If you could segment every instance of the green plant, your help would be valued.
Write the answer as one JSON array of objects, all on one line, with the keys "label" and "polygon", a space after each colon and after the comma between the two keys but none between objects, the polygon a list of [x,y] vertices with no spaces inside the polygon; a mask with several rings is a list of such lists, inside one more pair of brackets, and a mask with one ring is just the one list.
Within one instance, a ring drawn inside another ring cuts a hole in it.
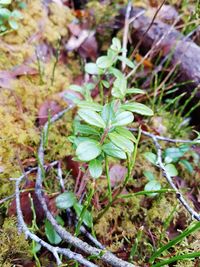
[{"label": "green plant", "polygon": [[[76,214],[79,219],[77,224],[75,234],[78,235],[79,233],[80,228],[83,222],[87,227],[92,228],[93,226],[93,221],[91,213],[88,210],[88,205],[90,204],[91,198],[93,194],[93,190],[91,190],[88,195],[87,199],[84,205],[84,206],[79,203],[78,202],[74,193],[70,192],[65,192],[59,195],[56,199],[56,204],[57,208],[62,209],[60,210],[65,210],[69,208],[73,208]],[[51,236],[53,231],[54,235],[54,237],[50,240],[48,240],[52,243],[51,241],[53,240],[54,245],[55,244],[54,240],[55,242],[55,239],[58,244],[61,240],[58,234],[57,235],[54,229],[50,229],[53,228],[51,225],[48,227],[46,227],[46,233],[48,232]],[[58,217],[59,219],[61,218],[59,217]]]},{"label": "green plant", "polygon": [[[179,165],[182,165],[188,172],[189,173],[193,173],[194,169],[193,165],[197,165],[198,165],[199,161],[199,157],[198,154],[193,151],[192,150],[190,145],[189,145],[183,144],[185,145],[181,145],[178,147],[169,147],[165,149],[163,154],[165,167],[166,170],[170,176],[177,176],[178,174],[178,169]],[[157,166],[157,155],[151,152],[145,152],[144,155],[145,159],[146,159],[154,165]],[[155,176],[153,180],[153,174],[149,172],[144,172],[144,174],[150,182],[155,179]],[[186,154],[190,155],[193,159],[193,164],[185,157]],[[199,142],[198,135],[197,137],[194,141],[194,143],[198,143]]]},{"label": "green plant", "polygon": [[[81,95],[82,99],[71,93],[66,95],[67,98],[71,98],[78,107],[78,111],[73,123],[74,127],[73,134],[68,138],[72,143],[75,150],[76,159],[82,163],[86,163],[85,176],[93,178],[93,184],[95,184],[95,180],[101,176],[104,168],[108,186],[107,193],[109,201],[107,208],[112,204],[114,200],[112,196],[111,183],[109,173],[109,158],[121,160],[126,160],[128,172],[119,190],[119,194],[126,185],[131,176],[135,161],[140,134],[140,130],[137,138],[125,127],[132,123],[134,119],[133,113],[137,113],[141,115],[152,116],[153,114],[152,110],[143,104],[127,100],[127,96],[131,94],[145,93],[141,90],[136,88],[129,88],[128,83],[128,78],[119,69],[119,63],[124,62],[130,68],[134,68],[134,63],[127,58],[122,56],[122,47],[119,39],[113,37],[112,44],[108,50],[107,55],[99,57],[95,63],[87,63],[85,67],[85,71],[92,76],[93,83],[86,83],[82,86],[75,85],[71,85],[70,89]],[[95,188],[92,188],[80,214],[84,218],[84,210],[86,211],[93,194]],[[99,90],[100,99],[99,103],[94,100],[91,95],[91,90],[95,88]]]},{"label": "green plant", "polygon": [[17,30],[19,26],[18,24],[18,20],[22,19],[24,17],[18,9],[20,8],[24,8],[24,3],[20,1],[6,0],[0,0],[0,35],[2,35],[6,33],[11,30]]}]

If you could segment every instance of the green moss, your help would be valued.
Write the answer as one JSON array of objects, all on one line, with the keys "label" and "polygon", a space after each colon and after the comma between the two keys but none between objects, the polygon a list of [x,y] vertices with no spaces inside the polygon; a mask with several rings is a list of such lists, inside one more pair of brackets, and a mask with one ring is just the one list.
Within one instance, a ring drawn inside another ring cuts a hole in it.
[{"label": "green moss", "polygon": [[[19,160],[23,163],[26,159],[35,158],[40,140],[40,129],[36,124],[39,109],[47,99],[57,101],[62,108],[67,106],[58,94],[67,88],[71,82],[72,74],[68,67],[63,62],[58,62],[55,71],[55,77],[53,86],[51,85],[52,73],[56,58],[52,57],[48,62],[41,62],[43,84],[40,81],[40,74],[30,75],[23,75],[16,79],[12,80],[8,87],[13,89],[3,88],[0,93],[0,120],[1,128],[0,151],[0,165],[1,169],[0,178],[1,189],[0,194],[1,197],[11,194],[13,188],[12,183],[6,178],[19,176],[21,172],[19,165]],[[27,8],[23,11],[24,18],[22,22],[21,27],[18,31],[9,33],[3,37],[0,43],[0,68],[9,71],[14,67],[18,66],[31,59],[30,66],[38,70],[38,64],[35,59],[35,42],[29,42],[26,40],[40,30],[42,36],[40,40],[55,45],[61,36],[67,36],[68,32],[66,26],[72,19],[71,11],[66,7],[61,7],[55,3],[50,5],[50,16],[46,13],[41,1],[29,1]],[[59,124],[59,128],[53,126],[51,131],[48,154],[47,160],[55,160],[57,155],[60,158],[66,155],[70,150],[66,137],[69,132],[69,118],[71,118],[68,113],[68,120],[63,119]],[[39,21],[44,20],[44,33],[39,28]]]},{"label": "green moss", "polygon": [[25,238],[23,234],[18,234],[16,226],[16,220],[12,218],[10,218],[5,220],[2,228],[0,231],[0,248],[1,246],[0,253],[0,263],[4,266],[13,266],[12,262],[14,259],[18,259],[22,258],[24,260],[31,259],[30,248],[28,241]]},{"label": "green moss", "polygon": [[104,244],[107,244],[109,249],[113,251],[116,251],[121,248],[127,239],[132,240],[135,238],[137,231],[136,226],[133,217],[137,215],[140,208],[140,199],[138,196],[137,198],[133,198],[126,200],[121,201],[113,205],[98,221],[94,226],[95,232],[97,235],[98,239],[103,240]]}]

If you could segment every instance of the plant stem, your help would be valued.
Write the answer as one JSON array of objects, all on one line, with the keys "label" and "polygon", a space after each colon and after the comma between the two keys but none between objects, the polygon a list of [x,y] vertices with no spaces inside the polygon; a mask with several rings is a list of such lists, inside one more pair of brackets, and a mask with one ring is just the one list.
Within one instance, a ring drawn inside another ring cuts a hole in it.
[{"label": "plant stem", "polygon": [[200,222],[196,222],[198,223],[194,223],[191,225],[179,235],[173,239],[165,245],[164,245],[153,254],[149,260],[149,263],[152,264],[156,258],[160,257],[164,251],[166,251],[173,246],[180,242],[186,237],[192,233],[200,229]]},{"label": "plant stem", "polygon": [[94,194],[95,186],[95,180],[93,180],[92,185],[92,186],[89,191],[87,198],[83,206],[80,216],[78,220],[78,223],[75,230],[75,236],[78,236],[80,232],[80,228],[83,222],[84,217],[85,213],[86,212],[91,201]]},{"label": "plant stem", "polygon": [[123,183],[119,188],[119,190],[115,196],[108,204],[104,209],[97,217],[95,221],[98,221],[107,211],[118,198],[121,193],[127,184],[131,176],[132,172],[133,169],[135,164],[137,152],[139,142],[141,134],[141,128],[139,128],[138,135],[133,154],[132,161],[130,160],[129,156],[127,156],[128,166],[128,172],[126,177]]},{"label": "plant stem", "polygon": [[139,126],[137,139],[133,153],[133,155],[131,163],[131,172],[132,172],[135,165],[136,159],[138,148],[139,143],[141,136],[141,132],[142,134],[141,126],[140,128]]},{"label": "plant stem", "polygon": [[138,245],[141,240],[143,232],[144,227],[142,225],[138,230],[138,231],[135,241],[134,245],[132,246],[129,258],[130,261],[133,261],[134,255],[136,254],[138,247]]},{"label": "plant stem", "polygon": [[164,260],[154,265],[152,265],[152,267],[156,267],[165,266],[173,262],[180,260],[194,259],[195,258],[200,257],[200,252],[196,252],[192,253],[188,253],[184,255],[178,255],[170,258],[166,260]]},{"label": "plant stem", "polygon": [[101,101],[101,105],[105,104],[104,103],[104,96],[103,85],[100,81],[99,88],[100,95]]},{"label": "plant stem", "polygon": [[[53,67],[51,81],[51,85],[52,87],[55,79],[55,73],[56,67],[58,63],[58,60],[60,52],[59,47],[56,49],[55,57],[55,61]],[[60,47],[60,44],[59,45]]]},{"label": "plant stem", "polygon": [[107,181],[108,186],[108,190],[109,202],[112,202],[112,197],[111,182],[109,173],[109,169],[108,158],[106,154],[105,157],[105,169]]}]

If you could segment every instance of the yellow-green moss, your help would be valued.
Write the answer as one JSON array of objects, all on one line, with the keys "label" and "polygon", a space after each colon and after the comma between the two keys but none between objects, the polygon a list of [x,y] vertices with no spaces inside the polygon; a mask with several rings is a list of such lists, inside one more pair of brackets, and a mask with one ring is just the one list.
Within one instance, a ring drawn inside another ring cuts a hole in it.
[{"label": "yellow-green moss", "polygon": [[112,251],[116,251],[122,247],[124,242],[126,238],[130,240],[134,238],[137,232],[136,226],[134,221],[134,217],[138,212],[140,208],[140,197],[132,198],[127,200],[123,200],[122,202],[114,204],[98,221],[94,226],[95,232],[100,240],[104,240],[106,244],[111,244],[107,247]]},{"label": "yellow-green moss", "polygon": [[23,234],[18,234],[16,226],[16,220],[12,218],[10,218],[5,220],[2,228],[0,231],[0,263],[4,266],[13,266],[12,261],[17,258],[19,259],[21,258],[24,260],[29,259],[31,258],[30,247],[28,242],[25,238]]},{"label": "yellow-green moss", "polygon": [[[55,62],[55,58],[53,57],[46,63],[40,62],[41,68],[42,84],[40,74],[32,75],[23,75],[16,79],[11,81],[9,88],[2,88],[0,92],[0,120],[1,128],[0,151],[0,167],[1,167],[0,180],[1,188],[0,197],[7,195],[12,192],[12,183],[6,178],[19,176],[21,172],[19,162],[35,156],[38,148],[41,129],[36,125],[36,121],[40,107],[47,99],[56,100],[63,108],[67,106],[56,94],[66,89],[72,81],[72,73],[68,65],[59,61],[55,70],[53,87],[51,84],[53,69]],[[29,65],[38,71],[38,63],[35,57],[35,46],[40,42],[46,42],[55,46],[60,38],[68,35],[67,25],[74,18],[70,9],[65,6],[60,6],[54,2],[49,5],[49,14],[41,1],[37,0],[35,1],[27,1],[27,7],[23,11],[23,19],[20,23],[20,27],[18,31],[11,32],[2,37],[0,44],[0,69],[12,71],[13,67],[19,66],[28,60],[30,61]],[[45,160],[54,160],[62,157],[70,153],[70,146],[66,139],[70,129],[69,122],[72,116],[67,114],[65,118],[58,122],[58,126],[52,126],[49,136],[49,143],[48,154]],[[76,70],[79,69],[76,63]],[[31,41],[28,40],[35,36]]]}]

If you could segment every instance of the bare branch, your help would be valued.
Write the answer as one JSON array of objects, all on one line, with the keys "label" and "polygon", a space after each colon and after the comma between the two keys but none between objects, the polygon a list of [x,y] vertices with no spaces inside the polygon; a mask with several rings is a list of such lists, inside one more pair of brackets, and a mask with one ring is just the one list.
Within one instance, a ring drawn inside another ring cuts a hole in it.
[{"label": "bare branch", "polygon": [[[141,133],[144,135],[149,137],[153,139],[154,137],[158,140],[174,143],[184,143],[193,144],[196,142],[193,140],[177,139],[172,139],[170,138],[157,135],[155,135],[146,131],[142,130],[141,129]],[[138,129],[136,128],[129,128],[129,130],[134,132],[138,132]]]},{"label": "bare branch", "polygon": [[[130,0],[128,2],[128,4],[126,10],[125,20],[124,27],[123,40],[123,44],[122,48],[123,48],[122,56],[125,58],[126,58],[127,52],[127,46],[128,38],[129,24],[129,20],[131,9],[132,4]],[[122,71],[124,71],[124,70],[126,66],[126,65],[123,61],[122,64]]]},{"label": "bare branch", "polygon": [[53,254],[56,260],[57,264],[58,265],[62,264],[62,263],[59,257],[59,254],[65,255],[68,259],[72,259],[77,261],[85,266],[90,267],[97,267],[97,265],[92,263],[89,261],[83,258],[83,256],[77,253],[72,252],[71,250],[53,246],[44,241],[36,235],[31,232],[24,221],[20,202],[20,192],[19,187],[21,182],[25,177],[25,175],[20,176],[16,181],[15,196],[16,194],[16,207],[18,222],[18,226],[20,230],[24,233],[26,237],[28,237],[38,243],[42,246],[44,247]]}]

